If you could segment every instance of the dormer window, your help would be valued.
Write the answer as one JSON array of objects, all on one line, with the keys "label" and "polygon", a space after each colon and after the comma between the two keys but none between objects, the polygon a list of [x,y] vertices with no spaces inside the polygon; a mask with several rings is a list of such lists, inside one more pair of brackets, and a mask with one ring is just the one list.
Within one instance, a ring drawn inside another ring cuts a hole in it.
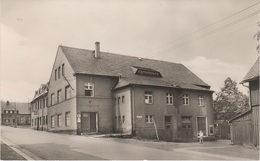
[{"label": "dormer window", "polygon": [[141,67],[133,66],[131,67],[134,73],[134,74],[141,75],[156,77],[162,77],[161,73],[153,69],[149,68]]}]

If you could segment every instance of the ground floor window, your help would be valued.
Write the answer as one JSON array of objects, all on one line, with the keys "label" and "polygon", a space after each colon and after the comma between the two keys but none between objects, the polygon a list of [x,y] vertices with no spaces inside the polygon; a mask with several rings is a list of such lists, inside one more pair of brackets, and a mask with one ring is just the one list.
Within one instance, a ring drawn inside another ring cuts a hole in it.
[{"label": "ground floor window", "polygon": [[51,116],[51,127],[54,128],[55,126],[55,116]]},{"label": "ground floor window", "polygon": [[58,127],[61,127],[62,125],[62,114],[58,114]]},{"label": "ground floor window", "polygon": [[9,119],[5,119],[5,122],[8,123],[11,121]]},{"label": "ground floor window", "polygon": [[153,115],[146,115],[146,123],[153,123]]},{"label": "ground floor window", "polygon": [[205,117],[197,117],[197,133],[199,133],[201,129],[201,131],[202,131],[204,136],[207,136],[207,118]]},{"label": "ground floor window", "polygon": [[65,126],[70,126],[70,112],[66,112],[65,115]]}]

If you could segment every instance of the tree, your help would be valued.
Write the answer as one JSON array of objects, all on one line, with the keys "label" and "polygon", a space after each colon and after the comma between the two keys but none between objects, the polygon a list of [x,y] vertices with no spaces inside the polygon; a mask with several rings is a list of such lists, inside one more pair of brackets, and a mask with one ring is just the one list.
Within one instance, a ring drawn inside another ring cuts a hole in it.
[{"label": "tree", "polygon": [[249,109],[249,100],[248,96],[247,96],[238,90],[237,85],[238,84],[229,77],[224,81],[224,87],[220,89],[222,90],[220,92],[216,93],[216,97],[214,101],[214,117],[215,121],[218,120],[228,120],[245,111]]},{"label": "tree", "polygon": [[[259,44],[260,36],[260,31],[258,30],[256,34],[255,33],[254,38],[256,38]],[[256,48],[256,49],[259,55],[260,53],[260,45],[258,44]],[[258,27],[260,28],[260,23],[258,23]]]}]

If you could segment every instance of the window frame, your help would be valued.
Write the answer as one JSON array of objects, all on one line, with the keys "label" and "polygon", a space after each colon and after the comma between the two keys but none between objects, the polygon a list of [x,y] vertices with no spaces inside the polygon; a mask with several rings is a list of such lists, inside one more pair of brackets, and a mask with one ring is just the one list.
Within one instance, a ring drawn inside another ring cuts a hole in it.
[{"label": "window frame", "polygon": [[51,118],[51,128],[55,128],[55,115],[52,115]]},{"label": "window frame", "polygon": [[204,95],[198,95],[198,106],[205,106],[204,97]]},{"label": "window frame", "polygon": [[153,123],[154,121],[153,122],[154,118],[154,115],[146,115],[146,119],[145,117],[146,121],[146,123],[149,124]]},{"label": "window frame", "polygon": [[[153,102],[153,92],[149,91],[145,91],[144,99],[144,103],[147,104],[153,104],[154,100]],[[150,103],[150,101],[151,101],[151,102]]]},{"label": "window frame", "polygon": [[183,94],[183,104],[184,106],[188,106],[189,104],[189,94]]},{"label": "window frame", "polygon": [[173,93],[166,93],[166,105],[173,105]]},{"label": "window frame", "polygon": [[62,127],[62,114],[60,112],[57,116],[57,127]]},{"label": "window frame", "polygon": [[55,103],[55,93],[52,93],[51,96],[51,105],[54,105]]},{"label": "window frame", "polygon": [[61,70],[60,72],[61,69],[59,65],[58,70],[58,79],[60,79],[60,78]]},{"label": "window frame", "polygon": [[62,89],[59,89],[57,92],[57,103],[60,103],[62,100]]},{"label": "window frame", "polygon": [[[85,83],[84,87],[84,91],[85,93],[84,93],[86,97],[94,97],[94,83],[86,82],[88,83]],[[89,95],[86,95],[86,90],[91,91],[92,91],[92,95],[88,96]],[[86,87],[87,87],[87,88],[86,89]],[[91,88],[92,88],[92,89],[91,90]]]},{"label": "window frame", "polygon": [[[69,112],[65,112],[65,126],[68,127],[71,125],[70,118],[70,110]],[[69,116],[69,117],[68,118],[68,116]]]},{"label": "window frame", "polygon": [[65,100],[69,100],[67,99],[71,98],[71,87],[69,85],[65,87]]}]

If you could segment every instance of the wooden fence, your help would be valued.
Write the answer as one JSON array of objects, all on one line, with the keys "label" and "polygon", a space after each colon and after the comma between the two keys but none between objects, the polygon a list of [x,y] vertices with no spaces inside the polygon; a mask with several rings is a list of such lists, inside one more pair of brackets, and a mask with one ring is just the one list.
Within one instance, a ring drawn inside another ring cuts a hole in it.
[{"label": "wooden fence", "polygon": [[251,146],[253,145],[253,141],[252,137],[253,131],[251,119],[246,119],[248,120],[236,120],[232,121],[231,130],[231,140],[232,144],[241,145],[247,145]]}]

